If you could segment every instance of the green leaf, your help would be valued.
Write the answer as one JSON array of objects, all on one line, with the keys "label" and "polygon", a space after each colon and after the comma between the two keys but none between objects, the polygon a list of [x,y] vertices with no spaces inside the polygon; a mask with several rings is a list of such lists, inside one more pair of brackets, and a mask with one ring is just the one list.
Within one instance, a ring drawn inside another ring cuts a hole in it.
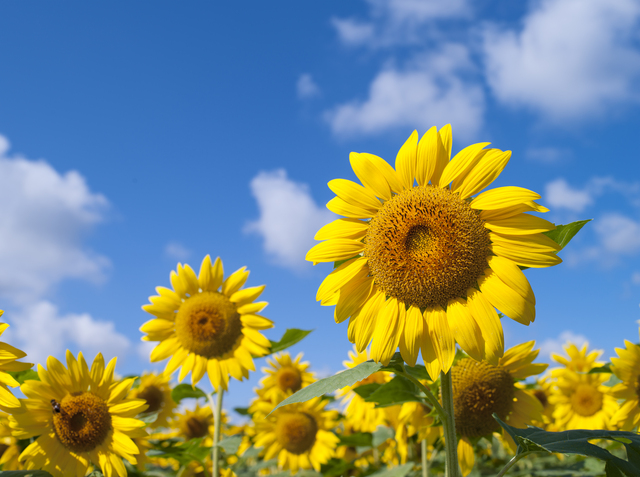
[{"label": "green leaf", "polygon": [[190,384],[182,383],[184,384],[179,384],[172,389],[171,396],[174,401],[178,404],[180,403],[182,399],[189,398],[205,398],[208,396],[200,388],[189,385]]},{"label": "green leaf", "polygon": [[392,428],[384,426],[378,426],[376,430],[372,435],[372,446],[375,447],[379,446],[389,439],[392,439],[396,436]]},{"label": "green leaf", "polygon": [[395,376],[392,380],[381,386],[367,397],[365,399],[366,402],[372,402],[377,403],[377,407],[386,407],[401,404],[407,402],[424,402],[420,392],[415,384],[402,376]]},{"label": "green leaf", "polygon": [[383,385],[379,383],[369,383],[367,384],[361,385],[354,388],[353,389],[354,392],[364,399],[368,398],[370,395]]},{"label": "green leaf", "polygon": [[390,469],[386,468],[372,474],[368,477],[404,477],[410,472],[414,465],[414,463],[407,463]]},{"label": "green leaf", "polygon": [[634,455],[627,461],[615,456],[606,449],[590,443],[590,441],[603,439],[626,443],[625,447],[631,446],[634,452],[640,451],[640,435],[631,432],[599,430],[574,430],[559,432],[550,432],[534,427],[530,427],[526,429],[520,429],[507,425],[494,413],[493,417],[518,444],[517,454],[528,452],[538,452],[542,451],[566,454],[576,454],[591,457],[595,457],[605,462],[608,476],[617,477],[623,474],[614,473],[620,471],[628,477],[640,476],[640,466]]},{"label": "green leaf", "polygon": [[275,342],[270,340],[271,344],[271,353],[279,352],[292,346],[304,339],[307,335],[314,330],[287,329],[282,337],[279,342]]},{"label": "green leaf", "polygon": [[6,372],[10,375],[21,385],[27,380],[32,380],[41,381],[36,371],[32,369],[22,371],[14,372],[10,372],[12,371]]},{"label": "green leaf", "polygon": [[154,423],[157,419],[158,416],[161,411],[159,409],[159,411],[148,413],[144,413],[140,414],[135,418],[142,421],[146,424],[148,425]]},{"label": "green leaf", "polygon": [[343,371],[333,376],[327,377],[313,383],[303,388],[287,398],[277,405],[271,412],[283,406],[294,403],[304,402],[327,393],[330,393],[347,386],[351,386],[383,368],[382,364],[369,360],[349,369]]},{"label": "green leaf", "polygon": [[372,439],[373,437],[371,433],[354,433],[349,435],[338,435],[340,440],[339,445],[345,446],[358,447],[372,447],[373,443]]},{"label": "green leaf", "polygon": [[605,466],[605,469],[606,477],[624,477],[624,473],[614,464],[612,462],[608,461]]},{"label": "green leaf", "polygon": [[547,236],[553,240],[560,245],[561,249],[565,247],[570,241],[581,229],[585,224],[592,220],[591,219],[573,222],[565,225],[556,224],[556,229],[542,233]]},{"label": "green leaf", "polygon": [[431,381],[431,378],[428,373],[424,365],[418,365],[411,367],[407,365],[405,368],[408,374],[419,380],[426,380]]},{"label": "green leaf", "polygon": [[238,407],[234,408],[234,411],[239,414],[244,416],[248,416],[250,415],[248,409],[249,408],[243,408]]},{"label": "green leaf", "polygon": [[347,475],[348,471],[356,467],[353,464],[342,459],[332,458],[325,464],[321,465],[321,475],[325,477],[335,477],[345,475]]},{"label": "green leaf", "polygon": [[611,363],[606,363],[605,365],[598,367],[593,368],[586,374],[606,373],[612,373],[611,367]]},{"label": "green leaf", "polygon": [[226,438],[219,442],[218,446],[222,448],[226,454],[237,454],[238,449],[242,442],[242,436],[233,436]]},{"label": "green leaf", "polygon": [[[51,473],[41,470],[32,470],[26,471],[0,471],[0,476],[5,477],[52,477]],[[99,476],[102,477],[102,473],[99,473]]]}]

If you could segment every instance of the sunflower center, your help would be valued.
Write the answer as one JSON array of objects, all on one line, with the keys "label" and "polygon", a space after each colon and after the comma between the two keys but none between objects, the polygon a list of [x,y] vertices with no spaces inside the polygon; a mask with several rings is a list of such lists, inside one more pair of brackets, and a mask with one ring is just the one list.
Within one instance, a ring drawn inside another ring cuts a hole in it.
[{"label": "sunflower center", "polygon": [[293,412],[291,413],[282,413],[278,418],[275,430],[276,436],[279,444],[289,452],[294,454],[299,455],[311,449],[315,441],[318,428],[316,421],[311,415],[303,412]]},{"label": "sunflower center", "polygon": [[640,374],[637,379],[635,391],[637,396],[640,397]]},{"label": "sunflower center", "polygon": [[139,392],[137,398],[146,400],[148,407],[145,413],[152,413],[160,410],[164,405],[164,395],[161,389],[154,385],[149,385]]},{"label": "sunflower center", "polygon": [[4,454],[9,447],[7,444],[1,443],[0,444],[0,457]]},{"label": "sunflower center", "polygon": [[490,245],[489,234],[477,212],[455,193],[439,187],[425,186],[403,191],[386,202],[371,221],[365,239],[364,255],[368,258],[369,267],[375,282],[388,296],[392,296],[407,304],[424,308],[435,305],[445,306],[450,299],[465,296],[467,289],[475,284],[486,268]]},{"label": "sunflower center", "polygon": [[176,316],[176,334],[183,347],[189,351],[207,358],[219,358],[234,349],[242,332],[242,324],[235,305],[223,294],[216,292],[203,292],[187,298],[181,305]]},{"label": "sunflower center", "polygon": [[515,390],[514,381],[511,375],[504,369],[467,358],[459,361],[452,369],[452,377],[454,405],[454,414],[457,432],[463,436],[471,438],[485,436],[501,428],[492,416],[495,412],[503,421],[512,409]]},{"label": "sunflower center", "polygon": [[206,422],[193,416],[186,420],[184,428],[185,433],[189,439],[203,437],[207,435],[209,430],[209,426],[207,422]]},{"label": "sunflower center", "polygon": [[533,392],[534,395],[539,401],[542,404],[543,408],[546,408],[548,404],[549,403],[548,398],[544,390],[540,389],[538,389]]},{"label": "sunflower center", "polygon": [[74,452],[87,452],[93,450],[103,442],[112,428],[112,419],[105,401],[91,392],[75,392],[64,397],[60,402],[60,412],[53,413],[53,424],[55,435],[64,446]]},{"label": "sunflower center", "polygon": [[302,385],[302,377],[300,372],[297,368],[290,366],[283,366],[278,370],[276,378],[277,378],[278,387],[285,392],[290,391],[295,392],[301,389]]},{"label": "sunflower center", "polygon": [[589,384],[579,384],[576,388],[571,397],[572,409],[578,414],[582,416],[591,416],[602,409],[602,401],[603,403],[602,393],[595,387]]}]

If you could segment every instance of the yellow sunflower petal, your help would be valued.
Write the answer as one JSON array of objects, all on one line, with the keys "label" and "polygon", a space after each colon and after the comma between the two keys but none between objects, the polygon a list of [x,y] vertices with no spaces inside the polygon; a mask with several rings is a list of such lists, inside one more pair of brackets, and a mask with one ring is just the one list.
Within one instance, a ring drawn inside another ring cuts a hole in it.
[{"label": "yellow sunflower petal", "polygon": [[482,210],[480,214],[480,218],[485,221],[490,221],[507,219],[525,212],[536,212],[545,213],[550,210],[532,201],[529,201],[521,204],[517,204],[504,208],[492,210]]},{"label": "yellow sunflower petal", "polygon": [[361,220],[348,218],[341,218],[327,224],[318,231],[315,236],[315,240],[324,240],[337,238],[358,239],[364,237],[369,226],[369,224]]},{"label": "yellow sunflower petal", "polygon": [[317,292],[316,299],[318,301],[323,300],[331,296],[360,274],[362,270],[366,267],[367,262],[367,258],[363,257],[360,257],[344,263],[335,269],[324,279]]},{"label": "yellow sunflower petal", "polygon": [[180,345],[179,341],[177,337],[173,337],[165,340],[161,342],[151,351],[150,358],[150,362],[155,362],[163,360],[167,358],[172,355],[179,349]]},{"label": "yellow sunflower petal", "polygon": [[436,355],[441,367],[442,372],[447,373],[451,367],[455,354],[455,339],[449,324],[447,317],[447,313],[440,306],[425,309],[425,316],[428,327],[429,333]]},{"label": "yellow sunflower petal", "polygon": [[473,468],[475,463],[475,459],[473,447],[471,443],[468,438],[462,437],[458,442],[457,450],[458,456],[458,461],[463,477],[465,477],[470,474]]},{"label": "yellow sunflower petal", "polygon": [[475,164],[475,160],[483,148],[491,143],[478,143],[467,147],[462,150],[451,159],[445,168],[439,181],[438,185],[443,188],[456,179],[459,175],[464,173]]},{"label": "yellow sunflower petal", "polygon": [[400,351],[405,362],[410,366],[415,366],[420,350],[420,345],[423,340],[424,326],[424,318],[418,307],[412,306],[406,311],[405,324],[402,337],[400,341]]},{"label": "yellow sunflower petal", "polygon": [[465,300],[460,298],[456,298],[448,301],[446,313],[450,329],[461,348],[475,360],[480,361],[484,359],[484,351],[485,345],[480,328],[476,322],[469,309]]},{"label": "yellow sunflower petal", "polygon": [[500,209],[517,205],[531,201],[540,199],[540,195],[530,190],[524,188],[513,186],[506,186],[484,191],[472,200],[469,204],[471,208],[481,210],[491,210]]},{"label": "yellow sunflower petal", "polygon": [[364,243],[347,239],[332,239],[317,244],[307,253],[306,258],[307,261],[316,262],[329,262],[351,258],[360,253],[364,250]]},{"label": "yellow sunflower petal", "polygon": [[252,302],[260,296],[265,289],[265,285],[261,285],[261,286],[245,288],[237,291],[230,296],[229,299],[232,303],[236,304],[237,307],[239,307]]},{"label": "yellow sunflower petal", "polygon": [[242,287],[248,278],[249,274],[249,271],[246,271],[246,267],[242,267],[233,273],[223,282],[222,287],[222,293],[229,297],[232,295]]},{"label": "yellow sunflower petal", "polygon": [[494,232],[510,235],[521,235],[534,234],[549,231],[555,229],[555,225],[548,221],[539,217],[522,213],[507,219],[485,221],[485,227]]},{"label": "yellow sunflower petal", "polygon": [[334,197],[325,205],[328,209],[336,214],[355,219],[365,219],[370,218],[376,214],[375,211],[363,208],[348,202],[339,197]]},{"label": "yellow sunflower petal", "polygon": [[508,162],[511,156],[511,151],[502,151],[495,149],[486,153],[474,168],[469,173],[464,179],[458,191],[463,199],[474,195],[492,183],[500,174]]},{"label": "yellow sunflower petal", "polygon": [[360,154],[352,152],[349,157],[351,165],[356,175],[365,187],[370,189],[376,196],[388,201],[391,197],[391,190],[389,184],[383,175],[379,173],[378,169],[367,154]]},{"label": "yellow sunflower petal", "polygon": [[492,242],[502,247],[511,249],[517,251],[522,250],[534,252],[549,253],[557,252],[561,249],[560,245],[550,238],[543,234],[515,235],[508,235],[494,232],[490,232],[489,236]]},{"label": "yellow sunflower petal", "polygon": [[375,213],[379,209],[382,204],[372,191],[352,181],[344,179],[336,179],[329,181],[328,186],[338,197],[351,204],[366,210],[370,210]]},{"label": "yellow sunflower petal", "polygon": [[470,288],[467,292],[467,304],[481,331],[485,344],[485,357],[488,362],[493,365],[497,365],[499,358],[503,356],[504,352],[504,335],[500,320],[494,308],[491,304],[482,294],[482,293],[474,288]]},{"label": "yellow sunflower petal", "polygon": [[498,243],[492,243],[489,248],[494,254],[508,259],[516,263],[517,265],[534,268],[544,268],[554,266],[562,263],[562,259],[554,253],[547,253],[531,251],[524,249],[507,248]]},{"label": "yellow sunflower petal", "polygon": [[418,185],[426,185],[431,179],[438,165],[438,161],[444,157],[445,153],[444,149],[437,131],[437,127],[433,126],[423,135],[418,144],[416,177]]},{"label": "yellow sunflower petal", "polygon": [[396,157],[395,168],[405,189],[409,189],[413,187],[416,172],[417,158],[418,133],[415,129],[410,136],[400,149]]},{"label": "yellow sunflower petal", "polygon": [[512,261],[506,258],[499,256],[490,256],[487,260],[489,266],[497,275],[502,281],[534,305],[536,304],[535,295],[526,277],[520,268]]},{"label": "yellow sunflower petal", "polygon": [[364,351],[371,341],[376,324],[377,316],[380,310],[385,304],[386,298],[384,293],[379,290],[375,290],[373,294],[361,309],[358,315],[359,325],[355,331],[355,340],[356,350],[360,353]]},{"label": "yellow sunflower petal", "polygon": [[399,304],[396,298],[391,298],[385,302],[385,306],[380,310],[373,336],[371,348],[371,358],[376,362],[380,362],[386,366],[398,347],[403,325],[400,318],[401,311],[404,312],[404,304]]},{"label": "yellow sunflower petal", "polygon": [[497,274],[490,269],[485,269],[485,276],[480,278],[478,282],[481,291],[496,308],[512,319],[528,326],[535,318],[535,306],[521,295],[506,284],[499,278]]}]

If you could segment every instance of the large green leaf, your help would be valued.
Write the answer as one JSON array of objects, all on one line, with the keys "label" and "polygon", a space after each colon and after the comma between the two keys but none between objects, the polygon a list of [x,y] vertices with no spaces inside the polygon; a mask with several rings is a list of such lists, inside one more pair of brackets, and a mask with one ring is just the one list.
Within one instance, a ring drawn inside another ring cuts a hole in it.
[{"label": "large green leaf", "polygon": [[277,342],[271,341],[271,348],[270,352],[273,353],[281,351],[290,347],[296,344],[306,337],[310,333],[314,330],[287,329],[281,339]]},{"label": "large green leaf", "polygon": [[576,234],[580,231],[583,226],[591,220],[591,219],[573,222],[565,225],[557,224],[555,229],[547,232],[542,232],[547,236],[553,240],[560,245],[561,249],[565,247]]},{"label": "large green leaf", "polygon": [[611,367],[611,363],[607,363],[602,366],[593,368],[586,374],[606,373],[612,373]]},{"label": "large green leaf", "polygon": [[361,385],[354,388],[353,389],[354,392],[364,399],[368,398],[372,393],[379,389],[383,385],[380,383],[369,383],[367,384]]},{"label": "large green leaf", "polygon": [[347,435],[338,435],[340,440],[339,445],[349,446],[356,447],[372,447],[372,433],[354,433]]},{"label": "large green leaf", "polygon": [[303,388],[287,398],[277,405],[271,412],[279,408],[290,404],[304,402],[316,397],[333,392],[346,386],[351,386],[383,368],[383,365],[369,360],[358,365],[352,368],[341,372],[333,376],[328,377],[315,382]]},{"label": "large green leaf", "polygon": [[237,453],[238,449],[242,442],[242,436],[232,436],[224,439],[218,443],[218,446],[222,448],[226,454],[233,454]]},{"label": "large green leaf", "polygon": [[367,402],[373,402],[377,404],[377,407],[386,407],[401,404],[408,402],[424,402],[421,393],[415,384],[402,376],[395,376],[392,380],[381,386],[364,399]]},{"label": "large green leaf", "polygon": [[199,388],[185,383],[179,384],[172,389],[171,396],[176,403],[180,403],[182,399],[189,398],[205,398],[207,397],[206,393]]},{"label": "large green leaf", "polygon": [[21,371],[15,372],[8,372],[9,376],[10,375],[21,385],[27,380],[32,380],[41,381],[36,371],[32,369],[28,370]]},{"label": "large green leaf", "polygon": [[[567,454],[575,454],[598,458],[606,463],[607,476],[617,476],[621,473],[629,477],[640,477],[640,468],[638,456],[640,455],[640,435],[631,432],[598,430],[574,430],[559,432],[550,432],[534,427],[530,427],[526,429],[520,429],[507,425],[494,414],[493,416],[499,423],[511,436],[518,445],[517,454],[528,452],[549,452]],[[614,455],[607,450],[589,442],[603,439],[620,442],[624,444],[627,451],[628,461],[622,459]]]}]

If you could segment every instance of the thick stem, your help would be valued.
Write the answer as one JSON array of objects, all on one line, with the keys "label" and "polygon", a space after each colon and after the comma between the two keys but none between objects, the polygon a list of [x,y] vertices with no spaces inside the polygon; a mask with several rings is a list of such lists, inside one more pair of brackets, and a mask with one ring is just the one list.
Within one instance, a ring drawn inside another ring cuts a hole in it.
[{"label": "thick stem", "polygon": [[514,456],[505,466],[500,472],[497,476],[498,477],[503,477],[506,473],[517,461],[526,456],[530,454],[532,452],[524,452],[524,453]]},{"label": "thick stem", "polygon": [[444,411],[447,415],[447,419],[443,421],[445,443],[446,461],[446,477],[460,477],[460,473],[457,454],[457,440],[455,426],[451,370],[445,374],[441,371],[441,393]]},{"label": "thick stem", "polygon": [[214,420],[214,431],[212,453],[212,477],[219,477],[219,448],[218,444],[220,440],[221,427],[222,423],[222,411],[223,391],[221,388],[218,392],[217,402],[214,406],[213,397],[213,392],[208,395],[209,402],[213,412]]},{"label": "thick stem", "polygon": [[428,477],[428,456],[427,441],[428,440],[424,439],[421,442],[421,449],[422,471],[422,477]]}]

